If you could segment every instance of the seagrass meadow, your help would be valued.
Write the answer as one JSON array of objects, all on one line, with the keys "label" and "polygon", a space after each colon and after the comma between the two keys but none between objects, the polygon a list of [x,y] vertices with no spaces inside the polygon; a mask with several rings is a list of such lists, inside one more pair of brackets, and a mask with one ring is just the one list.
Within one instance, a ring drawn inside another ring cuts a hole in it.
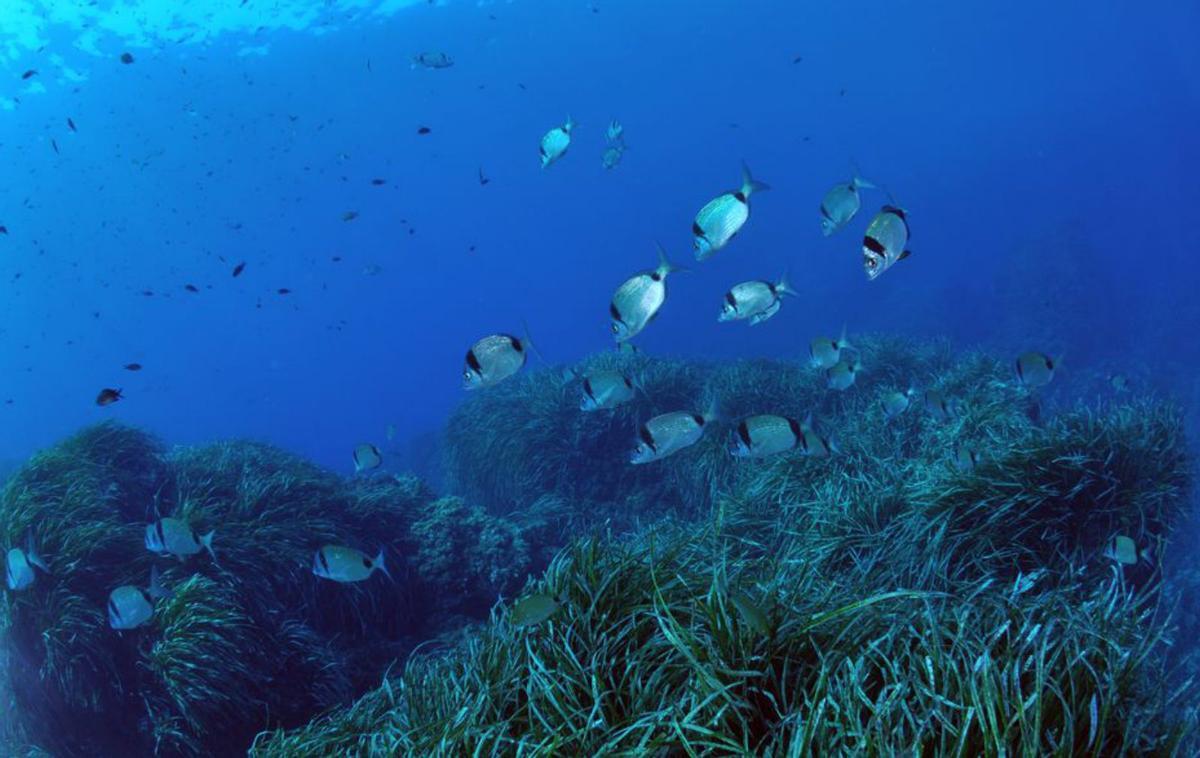
[{"label": "seagrass meadow", "polygon": [[[820,374],[798,361],[695,362],[619,353],[594,356],[567,372],[543,368],[467,398],[446,424],[442,497],[412,477],[388,475],[342,479],[268,446],[241,442],[168,450],[140,431],[112,425],[89,428],[34,457],[7,482],[0,505],[6,545],[31,532],[52,571],[4,600],[6,739],[14,753],[113,754],[133,734],[143,755],[375,755],[1193,755],[1196,749],[1195,615],[1177,611],[1200,587],[1180,531],[1189,517],[1193,471],[1178,408],[1163,399],[1120,392],[1070,403],[1067,387],[1040,398],[1011,382],[1008,361],[942,344],[873,336],[857,340],[865,367],[850,391],[830,392]],[[787,453],[761,460],[734,459],[727,450],[738,418],[764,412],[806,418],[838,445],[828,459]],[[658,412],[719,408],[700,443],[657,463],[634,467],[627,462],[639,422]],[[328,541],[384,549],[396,584],[378,576],[359,586],[322,582],[310,573],[312,551]],[[142,530],[155,509],[215,533],[216,562],[200,554],[183,562],[155,558],[141,546]],[[104,600],[115,585],[145,582],[154,563],[171,591],[146,628],[119,634],[105,624]],[[640,389],[633,402],[609,412],[580,413],[578,377],[601,367],[625,371]],[[885,391],[937,389],[958,404],[952,418],[937,419],[918,402],[888,421],[879,401]],[[533,592],[554,596],[559,610],[540,624],[517,624],[511,601]],[[1105,555],[1116,534],[1131,538],[1142,555],[1136,564],[1122,564]],[[963,444],[979,452],[975,466],[954,465]]]}]

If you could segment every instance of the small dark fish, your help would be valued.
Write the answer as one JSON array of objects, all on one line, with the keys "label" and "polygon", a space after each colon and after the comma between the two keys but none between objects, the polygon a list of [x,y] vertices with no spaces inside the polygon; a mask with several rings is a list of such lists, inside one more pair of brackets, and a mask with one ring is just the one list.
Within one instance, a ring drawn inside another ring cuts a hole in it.
[{"label": "small dark fish", "polygon": [[21,77],[22,80],[28,80],[34,76],[38,75],[38,71],[34,69],[31,69],[24,72]]},{"label": "small dark fish", "polygon": [[338,255],[339,256],[334,256],[331,258],[332,262],[341,262],[342,260],[342,256]]},{"label": "small dark fish", "polygon": [[376,178],[371,181],[372,186],[381,186],[387,183],[387,180],[382,178]]},{"label": "small dark fish", "polygon": [[194,285],[189,283],[185,285],[184,289],[189,292],[195,293],[199,292],[198,288]]},{"label": "small dark fish", "polygon": [[67,124],[71,132],[76,132],[77,130],[76,126],[71,117],[67,117]]},{"label": "small dark fish", "polygon": [[236,278],[241,275],[245,268],[246,264],[245,262],[240,262],[233,268],[232,272],[232,276]]},{"label": "small dark fish", "polygon": [[95,401],[97,405],[102,407],[110,405],[122,399],[123,399],[122,390],[118,389],[104,388],[99,393]]},{"label": "small dark fish", "polygon": [[803,57],[799,55],[795,56],[792,62],[793,64],[797,64],[803,61]]},{"label": "small dark fish", "polygon": [[142,291],[141,294],[146,297],[150,297],[154,296],[155,293],[151,290],[147,289]]},{"label": "small dark fish", "polygon": [[56,154],[60,154],[60,151],[56,141],[57,140],[51,139],[51,144],[53,149]]},{"label": "small dark fish", "polygon": [[283,295],[287,295],[291,293],[291,290],[288,288],[279,288],[277,291],[278,294]]},{"label": "small dark fish", "polygon": [[419,126],[416,132],[420,135],[425,135],[431,133],[431,128],[424,126]]},{"label": "small dark fish", "polygon": [[352,221],[358,217],[359,215],[357,211],[345,211],[342,216],[342,220],[346,222]]},{"label": "small dark fish", "polygon": [[8,234],[8,230],[6,226],[2,225],[0,225],[0,234],[2,234],[7,236]]},{"label": "small dark fish", "polygon": [[134,63],[134,57],[130,52],[125,52],[121,54],[120,59],[121,63],[128,65]]},{"label": "small dark fish", "polygon": [[142,368],[142,364],[134,362],[136,363],[130,363],[123,366],[124,369],[130,371],[140,371]]},{"label": "small dark fish", "polygon": [[484,173],[481,167],[479,167],[478,172],[479,182],[481,186],[486,186],[491,180]]}]

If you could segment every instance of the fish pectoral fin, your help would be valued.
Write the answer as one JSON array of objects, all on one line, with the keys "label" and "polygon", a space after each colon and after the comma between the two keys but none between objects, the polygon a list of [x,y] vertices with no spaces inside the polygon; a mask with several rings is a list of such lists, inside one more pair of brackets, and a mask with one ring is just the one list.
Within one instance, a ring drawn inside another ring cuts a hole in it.
[{"label": "fish pectoral fin", "polygon": [[903,260],[907,258],[912,254],[910,250],[906,249],[898,256],[897,261]]}]

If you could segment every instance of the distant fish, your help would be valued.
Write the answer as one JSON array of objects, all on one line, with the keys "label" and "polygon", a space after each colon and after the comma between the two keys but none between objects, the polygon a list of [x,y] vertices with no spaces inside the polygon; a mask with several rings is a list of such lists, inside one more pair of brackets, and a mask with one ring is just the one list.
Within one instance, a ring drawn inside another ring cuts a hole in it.
[{"label": "distant fish", "polygon": [[614,119],[610,123],[606,131],[606,137],[609,142],[615,142],[623,139],[623,126],[618,121]]},{"label": "distant fish", "polygon": [[185,284],[184,289],[189,292],[194,293],[198,293],[199,289],[194,285],[189,283],[190,284]]},{"label": "distant fish", "polygon": [[9,589],[15,591],[23,590],[33,585],[36,580],[35,567],[46,573],[51,573],[43,559],[37,554],[31,533],[26,536],[26,544],[24,548],[13,548],[8,551],[6,563],[6,584]]},{"label": "distant fish", "polygon": [[130,630],[141,626],[148,622],[153,616],[155,600],[169,596],[171,593],[162,587],[157,567],[152,567],[149,587],[145,589],[135,586],[127,585],[116,588],[110,594],[107,608],[110,627],[116,630]]},{"label": "distant fish", "polygon": [[711,410],[703,415],[686,411],[671,412],[654,417],[639,427],[637,443],[630,456],[630,463],[637,465],[663,459],[697,443],[701,438],[707,425],[716,418],[715,410]]},{"label": "distant fish", "polygon": [[679,270],[670,263],[663,248],[658,245],[659,264],[656,269],[639,272],[622,283],[617,289],[610,303],[611,331],[616,341],[622,343],[638,335],[657,314],[665,302],[667,296],[666,281],[668,275]]},{"label": "distant fish", "polygon": [[21,77],[22,80],[28,80],[34,76],[38,75],[38,71],[34,69],[29,69],[24,72]]},{"label": "distant fish", "polygon": [[241,262],[236,264],[232,271],[232,276],[235,278],[241,275],[245,269],[247,263]]},{"label": "distant fish", "polygon": [[394,424],[389,424],[386,426],[385,435],[387,440],[392,441],[396,434],[396,428]]},{"label": "distant fish", "polygon": [[7,236],[9,232],[8,231],[7,227],[3,225],[0,225],[0,234]]},{"label": "distant fish", "polygon": [[874,188],[874,184],[856,175],[848,182],[841,183],[831,188],[825,195],[820,206],[822,235],[828,237],[848,224],[861,208],[861,200],[859,190],[863,188]]},{"label": "distant fish", "polygon": [[423,125],[422,125],[417,128],[417,135],[426,135],[431,133],[431,128]]},{"label": "distant fish", "polygon": [[621,162],[625,149],[624,145],[609,146],[604,152],[602,156],[602,164],[605,169],[610,170],[616,167]]},{"label": "distant fish", "polygon": [[1124,565],[1136,565],[1141,559],[1150,562],[1154,554],[1149,548],[1139,551],[1134,540],[1126,535],[1116,535],[1103,552],[1103,556]]},{"label": "distant fish", "polygon": [[776,283],[758,280],[739,283],[726,292],[721,312],[718,317],[718,321],[722,322],[749,319],[752,326],[768,319],[778,312],[783,295],[798,295],[784,276]]},{"label": "distant fish", "polygon": [[1126,391],[1129,389],[1130,383],[1128,377],[1122,374],[1116,373],[1109,375],[1108,380],[1114,391],[1121,393]]},{"label": "distant fish", "polygon": [[96,398],[96,405],[104,407],[123,399],[122,389],[103,388],[98,394]]},{"label": "distant fish", "polygon": [[964,472],[969,472],[974,470],[977,466],[979,462],[979,455],[975,447],[968,443],[960,442],[956,447],[954,455],[954,465],[957,470]]},{"label": "distant fish", "polygon": [[446,52],[435,51],[433,52],[422,52],[412,56],[412,69],[419,66],[432,69],[440,69],[450,67],[454,65],[454,61]]},{"label": "distant fish", "polygon": [[132,363],[126,364],[122,367],[126,370],[135,372],[139,371],[143,368],[141,364],[136,362]]},{"label": "distant fish", "polygon": [[582,383],[582,396],[580,407],[582,411],[592,411],[612,409],[632,399],[635,395],[634,384],[627,376],[617,371],[597,371],[586,376]]},{"label": "distant fish", "polygon": [[492,386],[514,375],[522,369],[527,360],[527,348],[520,338],[504,334],[498,334],[485,337],[476,342],[467,352],[463,374],[463,387],[469,391]]},{"label": "distant fish", "polygon": [[382,465],[382,457],[380,451],[375,445],[368,443],[364,443],[355,447],[353,454],[353,458],[355,469],[355,473],[359,473],[375,469]]},{"label": "distant fish", "polygon": [[868,278],[872,281],[898,261],[907,258],[911,253],[906,247],[910,237],[910,233],[905,211],[886,204],[869,224],[864,237],[862,248],[864,270]]},{"label": "distant fish", "polygon": [[568,116],[564,124],[548,131],[541,139],[539,149],[541,161],[541,167],[545,169],[559,159],[566,153],[571,141],[571,133],[577,124]]},{"label": "distant fish", "polygon": [[342,583],[351,583],[366,580],[377,570],[382,571],[389,579],[393,579],[384,564],[384,553],[382,548],[373,559],[356,549],[342,546],[326,545],[315,552],[313,564],[313,573],[319,577]]},{"label": "distant fish", "polygon": [[535,593],[518,600],[514,605],[510,617],[511,623],[516,627],[527,627],[542,623],[550,619],[565,605],[565,601],[558,597],[544,593]]},{"label": "distant fish", "polygon": [[886,419],[890,420],[897,417],[906,411],[909,407],[911,402],[911,398],[915,391],[911,388],[905,392],[893,391],[886,394],[881,398],[881,403]]},{"label": "distant fish", "polygon": [[750,416],[738,424],[730,451],[733,456],[747,458],[763,458],[804,446],[805,436],[801,424],[793,419],[773,414]]},{"label": "distant fish", "polygon": [[926,411],[939,421],[950,421],[958,417],[960,409],[957,402],[948,399],[938,390],[926,390],[923,396],[923,401]]},{"label": "distant fish", "polygon": [[120,62],[127,65],[134,63],[134,57],[131,53],[127,52],[123,52],[120,57]]},{"label": "distant fish", "polygon": [[843,391],[854,385],[858,373],[861,369],[861,364],[857,358],[852,361],[843,358],[836,365],[826,370],[827,385],[830,390]]},{"label": "distant fish", "polygon": [[52,138],[50,141],[52,148],[56,154],[60,154],[60,150],[55,139]]},{"label": "distant fish", "polygon": [[282,295],[289,295],[293,291],[288,288],[285,287],[277,289],[277,294]]},{"label": "distant fish", "polygon": [[841,451],[833,435],[823,435],[816,430],[811,412],[801,424],[803,435],[803,451],[805,455],[815,458],[827,458]]},{"label": "distant fish", "polygon": [[750,213],[749,199],[753,193],[768,190],[770,185],[754,180],[748,167],[743,162],[742,183],[740,189],[724,193],[705,204],[698,213],[692,225],[693,243],[696,260],[701,261],[705,260],[727,245],[748,220]]},{"label": "distant fish", "polygon": [[383,178],[375,178],[370,181],[373,186],[381,186],[386,184],[387,180]]},{"label": "distant fish", "polygon": [[1027,352],[1017,358],[1015,364],[1016,375],[1022,384],[1031,388],[1039,388],[1048,385],[1054,377],[1057,360],[1039,352]]},{"label": "distant fish", "polygon": [[352,221],[358,218],[359,214],[357,211],[351,210],[347,210],[342,215],[342,221],[347,222]]},{"label": "distant fish", "polygon": [[71,117],[69,117],[65,120],[71,132],[77,132],[76,126]]},{"label": "distant fish", "polygon": [[483,186],[487,185],[491,180],[484,173],[482,167],[478,167],[478,180],[480,185]]},{"label": "distant fish", "polygon": [[203,550],[208,552],[215,563],[216,557],[211,544],[216,530],[211,530],[202,536],[183,519],[164,517],[146,526],[144,536],[145,547],[151,552],[163,556],[173,556],[180,559],[197,554]]}]

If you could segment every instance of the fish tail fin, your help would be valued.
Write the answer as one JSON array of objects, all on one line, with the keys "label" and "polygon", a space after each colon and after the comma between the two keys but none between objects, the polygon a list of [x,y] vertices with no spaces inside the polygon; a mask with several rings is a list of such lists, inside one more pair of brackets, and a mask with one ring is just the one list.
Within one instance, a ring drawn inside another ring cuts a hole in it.
[{"label": "fish tail fin", "polygon": [[388,579],[394,583],[395,581],[386,566],[385,559],[384,549],[381,547],[372,562],[373,567],[379,569]]},{"label": "fish tail fin", "polygon": [[525,319],[520,320],[522,324],[523,342],[524,346],[531,350],[534,355],[544,364],[549,364],[546,360],[531,336],[530,330],[528,324]]},{"label": "fish tail fin", "polygon": [[568,114],[563,126],[564,131],[569,133],[578,125],[576,121]]},{"label": "fish tail fin", "polygon": [[753,193],[772,189],[767,183],[756,180],[752,175],[748,166],[743,160],[742,167],[742,183],[741,192],[748,199]]},{"label": "fish tail fin", "polygon": [[656,242],[659,262],[655,272],[664,277],[673,273],[688,272],[688,269],[674,265],[668,257],[664,247],[660,243]]},{"label": "fish tail fin", "polygon": [[906,249],[898,256],[897,261],[903,260],[911,256],[912,252],[908,249]]},{"label": "fish tail fin", "polygon": [[780,278],[775,287],[776,292],[787,295],[799,296],[799,292],[792,286],[789,280],[789,272],[785,272]]},{"label": "fish tail fin", "polygon": [[26,540],[26,547],[25,549],[26,559],[28,563],[40,569],[47,574],[51,573],[43,558],[38,554],[32,533],[28,533]]},{"label": "fish tail fin", "polygon": [[825,444],[830,453],[840,455],[842,452],[842,448],[836,432],[831,432],[825,439]]},{"label": "fish tail fin", "polygon": [[844,323],[841,329],[840,335],[838,339],[837,344],[839,350],[848,348],[852,350],[858,350],[847,340],[847,325]]},{"label": "fish tail fin", "polygon": [[162,585],[161,580],[161,574],[157,566],[152,566],[149,587],[148,585],[147,592],[151,598],[156,599],[170,597],[173,593]]},{"label": "fish tail fin", "polygon": [[718,397],[714,395],[710,400],[707,407],[702,416],[706,425],[716,421],[720,420],[721,416],[720,402]]},{"label": "fish tail fin", "polygon": [[209,532],[201,536],[200,542],[202,546],[209,554],[215,565],[217,561],[212,545],[213,538],[215,534],[215,530],[210,530]]},{"label": "fish tail fin", "polygon": [[855,189],[876,189],[876,185],[870,181],[856,174],[852,177],[852,183]]}]

